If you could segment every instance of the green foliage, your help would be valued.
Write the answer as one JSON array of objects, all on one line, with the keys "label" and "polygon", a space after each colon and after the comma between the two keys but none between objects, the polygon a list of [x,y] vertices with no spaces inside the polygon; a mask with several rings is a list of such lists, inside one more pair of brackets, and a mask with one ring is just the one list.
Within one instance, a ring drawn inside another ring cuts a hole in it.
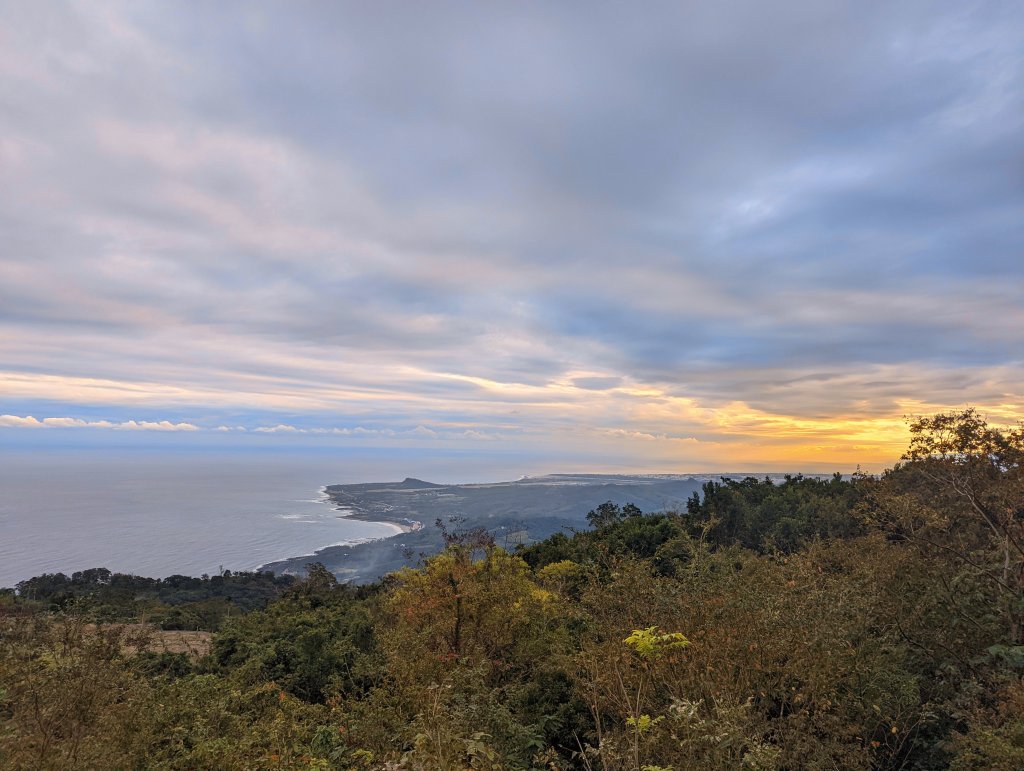
[{"label": "green foliage", "polygon": [[[606,502],[590,513],[591,531],[557,535],[508,555],[488,540],[451,533],[446,551],[373,587],[349,588],[315,564],[304,581],[254,574],[151,580],[98,570],[39,576],[0,596],[0,768],[523,769],[670,771],[674,769],[1009,769],[1024,765],[1024,432],[990,428],[974,411],[915,420],[904,462],[880,477],[709,482],[683,513],[647,513]],[[218,628],[208,657],[171,651],[156,645],[173,629]]]},{"label": "green foliage", "polygon": [[373,590],[359,590],[339,585],[328,572],[314,565],[306,580],[298,584],[266,609],[231,620],[215,639],[210,660],[215,671],[231,675],[234,680],[251,685],[272,681],[290,694],[310,702],[321,703],[334,695],[364,692],[374,681],[372,657],[376,646],[373,622],[368,602]]},{"label": "green foliage", "polygon": [[644,515],[635,507],[631,507],[631,515],[610,520],[594,531],[576,534],[571,538],[559,533],[546,540],[517,550],[516,554],[536,571],[554,563],[570,561],[587,568],[595,566],[609,570],[617,559],[632,557],[653,559],[661,572],[669,574],[677,568],[676,558],[686,559],[686,549],[679,550],[679,539],[688,535],[688,523],[683,517],[670,513],[663,513]]},{"label": "green foliage", "polygon": [[725,545],[736,544],[761,552],[776,550],[790,553],[815,538],[849,538],[864,532],[861,524],[852,514],[857,495],[856,486],[837,474],[828,480],[788,475],[783,483],[777,484],[770,479],[759,480],[753,477],[737,480],[723,478],[720,482],[709,482],[702,486],[702,496],[695,493],[688,502],[687,511],[695,524],[710,524],[709,537],[712,542]]},{"label": "green foliage", "polygon": [[161,580],[112,572],[105,568],[95,568],[73,573],[70,577],[60,573],[41,575],[19,583],[16,588],[20,602],[49,610],[69,612],[106,623],[144,619],[166,630],[216,630],[226,618],[263,607],[296,582],[293,576],[277,576],[268,572],[224,572],[220,575],[196,577],[174,575]]},{"label": "green foliage", "polygon": [[660,633],[658,626],[652,626],[645,629],[635,629],[623,642],[635,650],[640,657],[646,659],[658,658],[670,650],[682,648],[690,645],[690,641],[681,633]]},{"label": "green foliage", "polygon": [[620,506],[611,501],[607,501],[589,512],[586,516],[587,522],[595,528],[606,527],[630,518],[642,516],[642,511],[635,505],[629,502],[624,506]]}]

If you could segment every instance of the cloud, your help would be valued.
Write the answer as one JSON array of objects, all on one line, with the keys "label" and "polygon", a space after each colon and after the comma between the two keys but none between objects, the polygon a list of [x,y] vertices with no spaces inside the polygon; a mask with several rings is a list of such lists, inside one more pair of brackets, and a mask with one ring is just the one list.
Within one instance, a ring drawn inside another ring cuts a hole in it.
[{"label": "cloud", "polygon": [[598,433],[618,439],[633,439],[645,441],[699,443],[700,440],[691,436],[674,436],[662,433],[657,434],[653,433],[632,430],[617,428],[615,429],[608,429],[598,430]]},{"label": "cloud", "polygon": [[606,390],[617,387],[623,383],[623,378],[616,376],[588,376],[586,377],[577,377],[572,379],[572,384],[578,388],[597,391]]},{"label": "cloud", "polygon": [[331,436],[354,437],[364,439],[386,439],[457,440],[461,439],[490,441],[501,438],[499,434],[475,429],[456,430],[431,428],[422,424],[409,429],[397,430],[390,428],[367,428],[362,426],[348,427],[299,427],[287,424],[279,424],[274,426],[254,428],[253,433],[270,434],[298,434],[318,436]]},{"label": "cloud", "polygon": [[89,422],[80,419],[64,417],[49,417],[42,420],[42,425],[52,427],[111,427],[114,425],[106,421]]},{"label": "cloud", "polygon": [[186,422],[156,421],[142,421],[130,420],[119,422],[113,422],[105,420],[91,421],[68,417],[49,417],[39,420],[32,416],[5,415],[0,415],[0,427],[17,428],[81,428],[104,429],[135,431],[158,431],[163,432],[196,431],[200,430],[198,426]]},{"label": "cloud", "polygon": [[732,443],[739,431],[825,420],[841,434],[850,420],[889,420],[911,405],[946,407],[973,401],[1005,414],[1021,397],[1024,278],[1019,227],[1024,201],[1016,164],[1024,115],[1019,39],[1024,11],[1008,3],[939,8],[923,3],[794,2],[779,10],[749,0],[701,5],[654,3],[642,19],[613,3],[591,7],[584,24],[572,6],[466,6],[447,2],[394,15],[378,6],[223,3],[200,16],[183,7],[148,3],[19,4],[0,51],[0,67],[8,74],[0,155],[8,196],[0,192],[0,395],[7,411],[105,416],[111,429],[221,433],[464,441],[497,435],[533,451],[588,452],[596,426],[662,438],[648,445],[681,448],[677,436]]},{"label": "cloud", "polygon": [[0,426],[6,427],[23,428],[39,428],[44,426],[44,423],[31,416],[22,417],[13,415],[0,415]]},{"label": "cloud", "polygon": [[490,433],[472,429],[468,429],[456,435],[459,438],[475,441],[494,441],[503,438],[500,434],[494,433]]},{"label": "cloud", "polygon": [[165,420],[156,422],[150,421],[140,421],[131,420],[114,424],[110,427],[120,430],[168,431],[196,431],[200,429],[192,424],[183,422],[175,423]]},{"label": "cloud", "polygon": [[259,433],[305,433],[305,429],[299,429],[294,426],[283,424],[279,424],[271,427],[258,427],[254,429],[254,432]]},{"label": "cloud", "polygon": [[407,434],[414,437],[429,438],[433,439],[438,437],[438,433],[435,431],[422,425],[419,425],[412,429]]}]

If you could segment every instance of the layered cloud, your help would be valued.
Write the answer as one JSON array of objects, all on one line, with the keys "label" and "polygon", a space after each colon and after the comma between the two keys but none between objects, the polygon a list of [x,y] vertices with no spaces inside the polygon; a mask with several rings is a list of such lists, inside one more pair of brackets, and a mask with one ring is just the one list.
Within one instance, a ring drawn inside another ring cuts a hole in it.
[{"label": "layered cloud", "polygon": [[26,416],[8,415],[0,415],[0,428],[90,428],[137,431],[196,431],[200,429],[193,424],[181,422],[175,423],[167,420],[159,421],[142,421],[130,420],[119,422],[113,422],[105,420],[93,421],[67,417],[49,417],[38,419],[30,415]]},{"label": "layered cloud", "polygon": [[485,436],[520,448],[586,452],[680,468],[744,462],[780,467],[892,462],[905,438],[902,415],[975,403],[1001,422],[1020,418],[1024,401],[1024,278],[1020,136],[1024,127],[1020,9],[1001,3],[866,5],[853,2],[654,4],[642,15],[613,4],[508,6],[220,3],[202,10],[161,3],[6,3],[2,2],[0,128],[0,412],[68,416],[102,430],[131,422],[195,426],[208,433],[347,439],[474,442]]}]

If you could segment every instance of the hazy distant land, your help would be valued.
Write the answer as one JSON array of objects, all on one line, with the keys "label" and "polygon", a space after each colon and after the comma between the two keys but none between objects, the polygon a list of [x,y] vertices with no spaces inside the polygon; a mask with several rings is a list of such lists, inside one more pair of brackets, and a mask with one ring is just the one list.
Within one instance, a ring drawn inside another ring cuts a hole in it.
[{"label": "hazy distant land", "polygon": [[[503,482],[476,484],[438,484],[411,478],[396,482],[331,485],[325,491],[341,517],[396,524],[406,531],[393,537],[352,545],[330,546],[311,554],[268,563],[261,568],[277,572],[302,573],[309,562],[319,562],[342,579],[358,583],[370,582],[402,567],[415,565],[423,555],[435,554],[443,547],[443,537],[435,523],[439,518],[449,530],[487,529],[499,545],[509,549],[543,539],[556,532],[587,528],[586,513],[607,500],[622,505],[632,502],[646,512],[680,509],[704,482],[724,476],[738,478],[750,475],[729,473],[700,475],[645,475],[555,474]],[[757,475],[782,479],[782,474]]]}]

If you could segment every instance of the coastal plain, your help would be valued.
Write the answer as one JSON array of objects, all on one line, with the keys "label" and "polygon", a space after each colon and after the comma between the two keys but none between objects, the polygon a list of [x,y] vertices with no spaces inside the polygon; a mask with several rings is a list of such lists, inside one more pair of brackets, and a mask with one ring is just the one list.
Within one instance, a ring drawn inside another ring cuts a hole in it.
[{"label": "coastal plain", "polygon": [[510,551],[557,533],[585,529],[587,512],[608,501],[621,506],[630,502],[646,512],[684,509],[686,500],[706,482],[721,475],[647,475],[551,474],[503,482],[471,484],[439,484],[411,478],[396,482],[330,485],[324,489],[331,503],[342,517],[395,524],[404,531],[392,537],[355,544],[330,546],[311,554],[265,564],[261,569],[282,573],[303,574],[308,563],[319,562],[345,582],[368,583],[405,566],[414,566],[423,558],[443,549],[445,532],[457,534],[483,529],[488,532],[496,544]]}]

